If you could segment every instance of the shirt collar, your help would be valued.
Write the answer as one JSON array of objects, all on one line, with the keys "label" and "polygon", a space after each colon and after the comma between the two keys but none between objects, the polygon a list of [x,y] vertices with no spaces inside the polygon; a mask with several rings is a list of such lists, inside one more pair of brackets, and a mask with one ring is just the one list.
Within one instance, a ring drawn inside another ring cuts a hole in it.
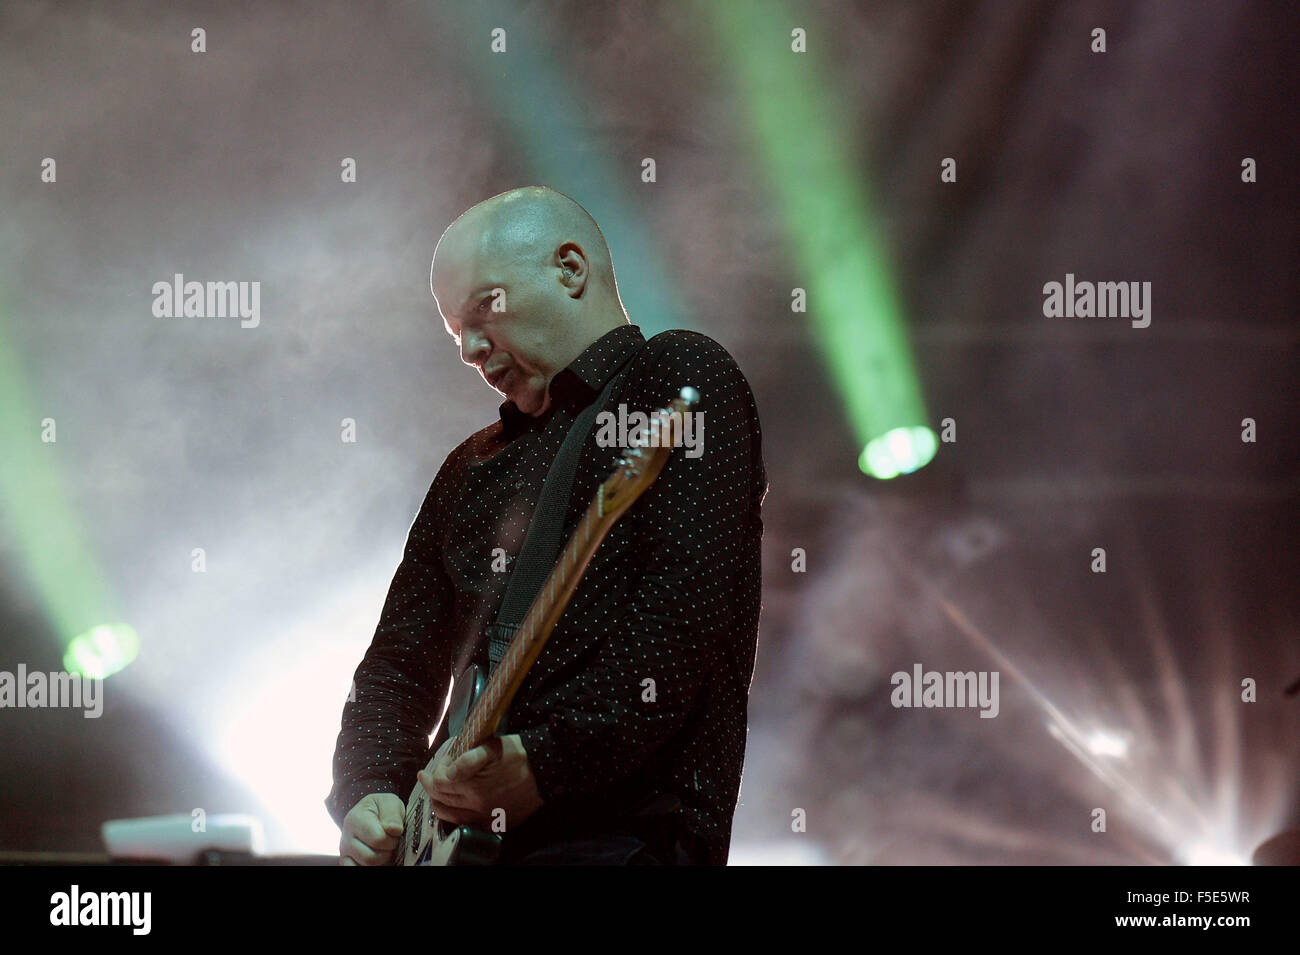
[{"label": "shirt collar", "polygon": [[[579,408],[584,407],[596,397],[633,351],[646,341],[638,325],[629,323],[620,325],[602,336],[590,345],[564,369],[553,376],[549,388],[552,404],[569,404]],[[499,406],[500,421],[509,428],[523,426],[535,419],[519,410],[512,400],[508,399]]]}]

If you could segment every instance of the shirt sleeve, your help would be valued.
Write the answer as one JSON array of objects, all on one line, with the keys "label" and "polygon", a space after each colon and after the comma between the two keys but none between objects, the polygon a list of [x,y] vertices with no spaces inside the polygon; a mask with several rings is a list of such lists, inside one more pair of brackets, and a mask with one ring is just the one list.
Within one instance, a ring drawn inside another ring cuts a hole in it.
[{"label": "shirt sleeve", "polygon": [[698,333],[676,332],[669,348],[648,363],[651,370],[635,395],[649,411],[664,405],[687,384],[700,391],[704,425],[700,455],[685,447],[675,447],[659,476],[622,519],[633,521],[633,544],[644,557],[643,570],[630,601],[617,613],[595,664],[564,687],[544,722],[518,732],[543,800],[595,795],[629,776],[682,727],[702,689],[725,656],[739,652],[727,629],[737,574],[759,574],[758,555],[739,546],[766,490],[758,417],[751,390],[733,359],[718,343]]},{"label": "shirt sleeve", "polygon": [[445,634],[451,618],[451,585],[437,548],[435,479],[410,529],[401,562],[393,578],[371,644],[355,672],[353,686],[344,707],[333,759],[333,787],[324,803],[340,829],[345,815],[365,794],[394,791],[404,802],[427,758],[428,737],[442,711],[450,684],[451,648]]}]

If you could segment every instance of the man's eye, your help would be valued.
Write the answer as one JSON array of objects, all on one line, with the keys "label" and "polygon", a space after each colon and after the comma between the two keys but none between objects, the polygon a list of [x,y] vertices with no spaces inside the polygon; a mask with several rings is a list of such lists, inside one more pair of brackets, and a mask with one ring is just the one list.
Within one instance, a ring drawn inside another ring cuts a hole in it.
[{"label": "man's eye", "polygon": [[482,312],[489,303],[491,298],[485,298],[481,300],[476,310]]}]

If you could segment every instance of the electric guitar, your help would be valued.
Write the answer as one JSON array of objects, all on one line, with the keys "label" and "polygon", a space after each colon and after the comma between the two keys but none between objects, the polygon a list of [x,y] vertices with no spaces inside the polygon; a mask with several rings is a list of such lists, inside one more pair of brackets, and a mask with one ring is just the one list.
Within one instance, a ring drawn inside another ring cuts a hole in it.
[{"label": "electric guitar", "polygon": [[[447,716],[451,744],[446,754],[449,762],[480,745],[496,733],[514,697],[569,602],[596,550],[620,517],[657,478],[675,445],[648,437],[663,435],[671,414],[683,415],[700,402],[700,394],[688,385],[668,406],[650,415],[643,441],[624,452],[612,474],[598,489],[548,577],[519,626],[505,654],[490,678],[475,664],[455,685]],[[408,800],[402,839],[393,859],[396,865],[492,865],[500,852],[501,835],[467,825],[456,825],[434,817],[423,785],[417,783]],[[426,771],[432,774],[434,762],[431,758]]]}]

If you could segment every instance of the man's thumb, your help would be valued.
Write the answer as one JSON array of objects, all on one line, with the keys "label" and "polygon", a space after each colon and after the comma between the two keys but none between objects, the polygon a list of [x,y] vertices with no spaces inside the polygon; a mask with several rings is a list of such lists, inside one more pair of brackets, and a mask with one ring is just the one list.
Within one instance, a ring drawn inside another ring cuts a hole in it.
[{"label": "man's thumb", "polygon": [[399,835],[403,832],[405,823],[404,816],[400,802],[395,796],[376,799],[379,821],[386,831],[393,835]]}]

